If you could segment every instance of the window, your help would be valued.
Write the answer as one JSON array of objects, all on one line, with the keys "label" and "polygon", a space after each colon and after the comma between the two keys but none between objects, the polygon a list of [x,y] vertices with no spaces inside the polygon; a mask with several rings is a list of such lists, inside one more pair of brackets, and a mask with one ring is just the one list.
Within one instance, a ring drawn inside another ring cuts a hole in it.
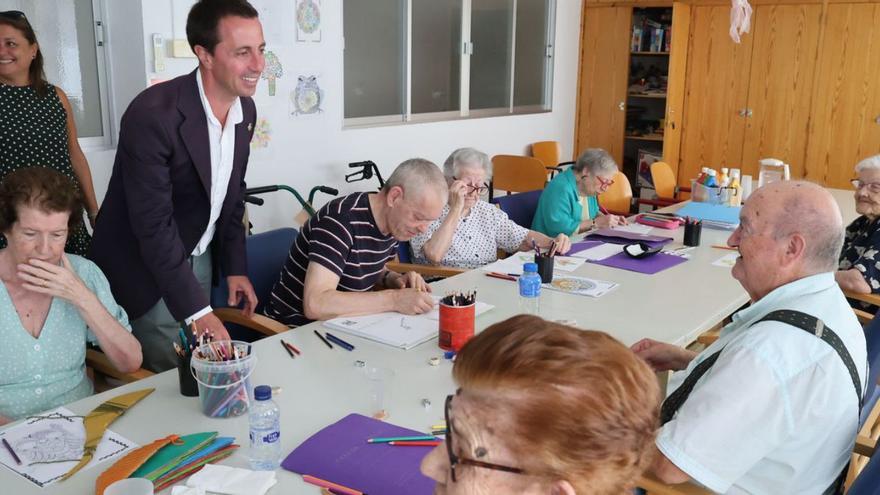
[{"label": "window", "polygon": [[61,88],[67,95],[70,101],[81,144],[85,146],[109,145],[109,123],[106,94],[101,11],[98,0],[0,0],[0,11],[17,10],[24,12],[35,31],[44,57],[44,69],[49,82]]},{"label": "window", "polygon": [[370,0],[344,0],[343,26],[345,41],[344,66],[344,115],[346,127],[550,111],[552,98],[552,45],[555,34],[555,0]]}]

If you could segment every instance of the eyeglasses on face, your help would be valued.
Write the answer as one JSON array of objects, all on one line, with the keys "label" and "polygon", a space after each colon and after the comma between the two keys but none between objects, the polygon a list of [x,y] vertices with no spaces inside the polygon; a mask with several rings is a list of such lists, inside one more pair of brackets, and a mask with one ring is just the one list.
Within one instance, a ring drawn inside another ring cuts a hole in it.
[{"label": "eyeglasses on face", "polygon": [[858,179],[852,179],[850,182],[857,191],[863,188],[867,188],[869,192],[874,193],[880,193],[880,182],[865,182]]},{"label": "eyeglasses on face", "polygon": [[453,443],[453,424],[450,418],[451,405],[454,395],[450,395],[446,397],[445,406],[445,413],[446,425],[445,442],[448,455],[452,482],[457,482],[456,473],[457,467],[461,465],[468,465],[488,469],[517,474],[528,474],[524,469],[480,461],[456,455]]},{"label": "eyeglasses on face", "polygon": [[[484,183],[476,187],[475,185],[465,184],[466,188],[468,189],[468,193],[476,193],[481,195],[487,193],[489,189],[488,184]],[[461,180],[453,176],[452,179],[455,180]]]},{"label": "eyeglasses on face", "polygon": [[604,178],[600,176],[596,176],[596,178],[599,182],[602,187],[607,188],[614,184],[614,180],[612,179],[604,179]]}]

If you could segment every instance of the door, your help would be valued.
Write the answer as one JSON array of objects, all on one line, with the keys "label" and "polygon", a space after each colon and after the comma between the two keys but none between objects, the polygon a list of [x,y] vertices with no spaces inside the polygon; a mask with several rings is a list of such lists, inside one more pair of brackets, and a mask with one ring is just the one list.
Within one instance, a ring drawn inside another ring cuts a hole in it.
[{"label": "door", "polygon": [[819,50],[817,87],[814,93],[812,117],[810,122],[806,158],[806,177],[829,187],[850,188],[848,181],[854,177],[853,166],[862,159],[880,152],[880,59],[880,5],[875,3],[853,4],[835,4],[828,4],[823,41]]},{"label": "door", "polygon": [[759,159],[771,157],[780,159],[790,165],[792,178],[805,177],[805,157],[810,118],[810,101],[812,96],[821,24],[822,7],[818,4],[803,5],[760,5],[756,7],[752,32],[753,44],[745,126],[745,134],[741,165],[742,173],[757,177]]},{"label": "door", "polygon": [[626,107],[626,95],[629,64],[629,49],[632,7],[599,7],[584,9],[581,50],[581,62],[575,140],[575,155],[590,147],[603,148],[611,154],[618,164],[622,166]]},{"label": "door", "polygon": [[708,166],[715,168],[730,166],[739,167],[742,161],[742,150],[745,127],[745,116],[752,45],[752,35],[743,36],[741,45],[734,43],[729,36],[730,6],[692,6],[689,33],[687,73],[685,80],[685,90],[678,175],[680,184],[696,177],[701,167]]}]

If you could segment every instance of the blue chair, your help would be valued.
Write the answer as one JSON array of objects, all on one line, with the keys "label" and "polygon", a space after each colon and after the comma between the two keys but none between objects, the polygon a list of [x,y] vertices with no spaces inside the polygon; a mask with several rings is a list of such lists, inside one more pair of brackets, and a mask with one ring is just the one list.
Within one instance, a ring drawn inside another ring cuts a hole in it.
[{"label": "blue chair", "polygon": [[492,202],[508,215],[510,219],[519,225],[528,229],[531,229],[533,218],[536,211],[541,194],[543,190],[532,191],[524,192],[493,198]]},{"label": "blue chair", "polygon": [[237,308],[228,308],[228,287],[224,277],[217,286],[212,288],[211,303],[216,315],[226,323],[231,336],[242,340],[251,341],[266,335],[272,335],[289,330],[286,326],[262,315],[262,310],[269,298],[270,291],[277,281],[292,244],[298,234],[297,228],[282,228],[250,236],[247,239],[248,276],[254,288],[258,301],[255,316],[246,319]]},{"label": "blue chair", "polygon": [[875,453],[864,467],[847,492],[847,495],[880,495],[880,454]]}]

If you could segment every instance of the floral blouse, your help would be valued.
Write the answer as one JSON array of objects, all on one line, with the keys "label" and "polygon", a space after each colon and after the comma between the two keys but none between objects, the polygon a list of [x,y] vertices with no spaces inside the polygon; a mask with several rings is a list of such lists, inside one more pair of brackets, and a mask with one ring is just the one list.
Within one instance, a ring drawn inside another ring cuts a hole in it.
[{"label": "floral blouse", "polygon": [[880,293],[880,220],[871,221],[866,216],[860,216],[846,228],[844,246],[840,257],[839,270],[857,269],[861,273],[871,289],[871,293]]}]

